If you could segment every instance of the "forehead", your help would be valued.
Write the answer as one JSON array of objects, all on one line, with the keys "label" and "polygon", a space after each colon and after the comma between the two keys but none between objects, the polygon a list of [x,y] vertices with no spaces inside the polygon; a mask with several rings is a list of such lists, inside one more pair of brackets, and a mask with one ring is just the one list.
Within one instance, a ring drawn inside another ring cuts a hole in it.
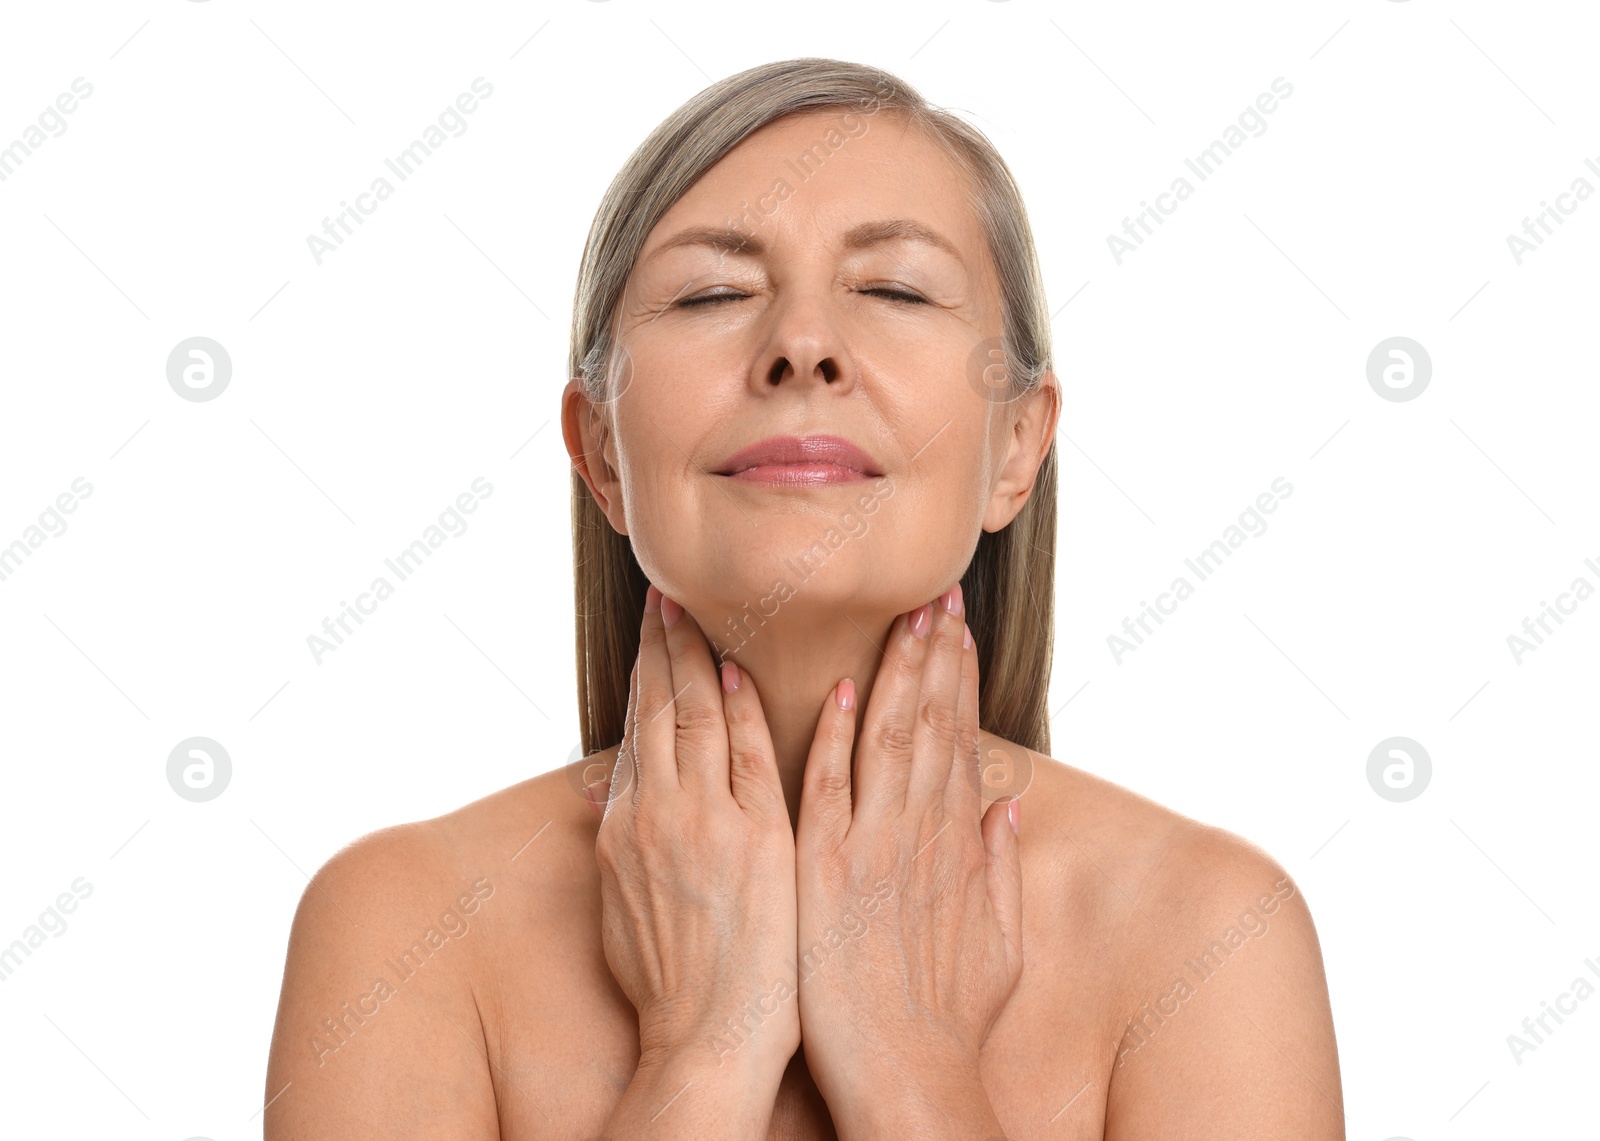
[{"label": "forehead", "polygon": [[837,241],[866,222],[888,219],[912,219],[940,233],[955,246],[969,267],[986,266],[988,259],[984,236],[971,202],[969,175],[951,154],[903,116],[889,112],[870,113],[824,109],[786,116],[753,132],[708,170],[658,222],[641,252],[645,257],[683,228],[727,226],[756,232],[762,245],[777,249],[790,240]]}]

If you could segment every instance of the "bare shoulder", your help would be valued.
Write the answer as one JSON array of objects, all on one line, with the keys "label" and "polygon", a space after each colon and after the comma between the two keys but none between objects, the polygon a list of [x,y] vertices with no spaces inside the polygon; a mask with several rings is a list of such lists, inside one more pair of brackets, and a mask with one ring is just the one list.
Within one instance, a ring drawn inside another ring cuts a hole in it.
[{"label": "bare shoulder", "polygon": [[1237,911],[1236,905],[1259,904],[1262,894],[1279,893],[1280,902],[1298,894],[1292,880],[1272,856],[1247,839],[1179,813],[1123,786],[1039,753],[1010,746],[1028,755],[1033,770],[1022,804],[1024,842],[1056,864],[1073,864],[1073,895],[1103,898],[1103,906],[1116,912],[1118,900],[1127,920],[1141,919],[1145,927],[1135,944],[1159,948],[1155,933],[1165,928],[1179,929]]},{"label": "bare shoulder", "polygon": [[501,1135],[482,1027],[496,996],[484,986],[484,961],[495,953],[496,935],[528,912],[527,896],[569,887],[588,807],[559,771],[512,786],[439,817],[377,829],[346,844],[316,871],[303,893],[292,922],[267,1074],[265,1137],[313,1138],[418,1133],[465,1141]]},{"label": "bare shoulder", "polygon": [[1025,855],[1030,807],[1045,836],[1035,838],[1043,866],[1063,869],[1049,889],[1061,893],[1063,913],[1097,930],[1097,945],[1119,962],[1106,993],[1117,1014],[1105,1137],[1109,1140],[1156,1135],[1244,1138],[1292,1135],[1308,1138],[1343,1137],[1342,1095],[1327,987],[1315,925],[1299,887],[1276,859],[1246,838],[1182,815],[1126,788],[1035,752],[1033,782],[1022,799]]}]

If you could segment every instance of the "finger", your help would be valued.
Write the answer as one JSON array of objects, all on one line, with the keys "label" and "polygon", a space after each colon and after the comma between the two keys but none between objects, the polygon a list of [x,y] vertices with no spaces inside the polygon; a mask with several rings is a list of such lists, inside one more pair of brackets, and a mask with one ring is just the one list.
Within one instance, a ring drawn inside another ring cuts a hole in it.
[{"label": "finger", "polygon": [[700,627],[676,600],[664,596],[660,601],[660,619],[665,630],[673,708],[672,713],[662,713],[661,720],[673,719],[675,756],[679,785],[685,789],[723,791],[730,788],[728,761],[728,734],[723,712],[721,688],[710,650]]},{"label": "finger", "polygon": [[721,668],[722,713],[726,726],[725,748],[728,759],[729,792],[743,811],[773,819],[788,817],[773,745],[760,698],[752,677],[733,662],[724,662]]},{"label": "finger", "polygon": [[958,582],[933,603],[932,627],[924,659],[914,728],[913,761],[907,788],[907,802],[925,803],[943,800],[957,749],[957,730],[963,668],[965,628],[961,587]]},{"label": "finger", "polygon": [[602,824],[612,811],[618,808],[633,809],[637,804],[638,779],[636,757],[635,712],[637,701],[639,667],[636,659],[630,674],[629,697],[622,737],[617,750],[611,775],[603,791],[604,799],[601,815]]},{"label": "finger", "polygon": [[603,821],[605,810],[605,806],[609,798],[609,775],[599,778],[583,787],[582,792],[589,807],[598,821]]},{"label": "finger", "polygon": [[952,818],[961,821],[980,820],[982,813],[982,769],[979,667],[975,639],[971,638],[970,629],[963,623],[959,695],[956,716],[956,745],[946,780],[946,803]]},{"label": "finger", "polygon": [[855,728],[856,690],[852,679],[846,678],[837,683],[825,699],[804,772],[800,807],[797,817],[796,845],[812,852],[828,851],[843,843],[849,831],[853,817],[852,775],[851,768]]},{"label": "finger", "polygon": [[680,789],[676,761],[676,720],[674,711],[671,664],[661,610],[661,592],[652,584],[648,589],[641,625],[636,701],[632,706],[634,722],[634,747],[636,771],[635,800],[647,789],[652,796],[665,795]]},{"label": "finger", "polygon": [[986,884],[992,910],[1002,931],[1012,963],[1020,963],[1022,951],[1022,883],[1020,853],[1020,838],[1011,821],[1016,818],[1020,824],[1020,798],[1014,797],[992,803],[982,821],[982,831],[986,853]]},{"label": "finger", "polygon": [[904,803],[913,754],[913,732],[923,663],[929,639],[914,632],[919,628],[925,631],[931,627],[932,604],[898,617],[891,626],[884,656],[875,678],[863,718],[855,778],[856,804],[874,810],[899,810]]}]

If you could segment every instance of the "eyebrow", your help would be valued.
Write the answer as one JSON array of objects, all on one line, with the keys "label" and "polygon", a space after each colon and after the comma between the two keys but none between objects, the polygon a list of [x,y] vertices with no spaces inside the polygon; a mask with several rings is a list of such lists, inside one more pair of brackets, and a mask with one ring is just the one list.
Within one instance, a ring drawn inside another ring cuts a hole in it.
[{"label": "eyebrow", "polygon": [[[852,228],[844,235],[843,245],[846,250],[855,251],[892,241],[911,241],[923,243],[946,252],[964,265],[965,260],[954,244],[937,231],[914,219],[889,219],[862,223]],[[696,246],[758,258],[768,253],[768,247],[757,237],[732,228],[701,227],[685,230],[666,240],[646,257],[646,261],[673,249]]]}]

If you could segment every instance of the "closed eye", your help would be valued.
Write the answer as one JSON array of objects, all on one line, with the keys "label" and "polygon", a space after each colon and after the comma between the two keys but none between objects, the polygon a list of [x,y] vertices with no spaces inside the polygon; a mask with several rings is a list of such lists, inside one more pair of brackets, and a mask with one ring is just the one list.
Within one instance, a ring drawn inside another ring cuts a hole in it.
[{"label": "closed eye", "polygon": [[[731,293],[726,292],[701,295],[675,302],[674,307],[680,308],[704,306],[726,301],[745,299],[748,295],[735,292]],[[877,287],[860,291],[865,294],[880,296],[906,304],[928,304],[927,300],[919,295],[906,291],[884,287]]]},{"label": "closed eye", "polygon": [[748,296],[741,293],[714,293],[690,298],[675,302],[673,307],[680,308],[700,306],[728,300],[740,299]]},{"label": "closed eye", "polygon": [[879,287],[861,291],[868,294],[889,297],[901,302],[915,304],[927,304],[926,299],[916,294],[906,291]]}]

